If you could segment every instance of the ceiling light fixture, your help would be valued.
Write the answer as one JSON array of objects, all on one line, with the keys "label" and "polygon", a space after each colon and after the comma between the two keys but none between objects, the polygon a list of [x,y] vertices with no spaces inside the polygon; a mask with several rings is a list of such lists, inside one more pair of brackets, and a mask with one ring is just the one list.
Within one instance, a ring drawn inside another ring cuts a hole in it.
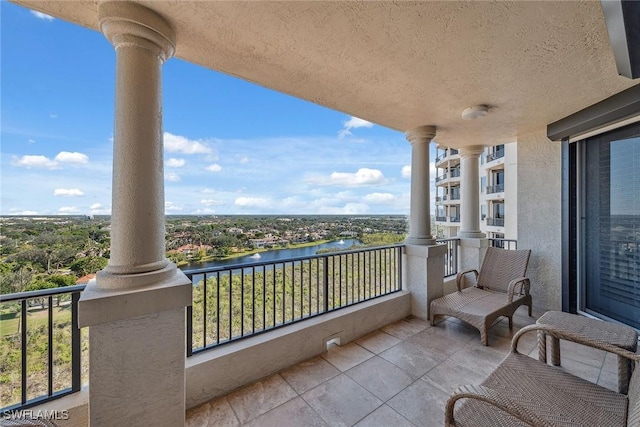
[{"label": "ceiling light fixture", "polygon": [[471,120],[480,118],[486,116],[488,113],[488,105],[475,105],[477,106],[472,106],[465,109],[462,113],[462,119],[467,120]]}]

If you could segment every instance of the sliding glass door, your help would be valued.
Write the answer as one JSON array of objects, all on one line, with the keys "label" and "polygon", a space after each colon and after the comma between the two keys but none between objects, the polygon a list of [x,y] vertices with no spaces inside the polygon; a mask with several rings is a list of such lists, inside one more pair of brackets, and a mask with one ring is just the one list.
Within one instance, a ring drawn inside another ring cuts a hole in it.
[{"label": "sliding glass door", "polygon": [[589,314],[615,320],[640,329],[640,124],[635,124],[578,142],[578,169],[579,173],[578,204],[579,285],[578,296],[579,309]]}]

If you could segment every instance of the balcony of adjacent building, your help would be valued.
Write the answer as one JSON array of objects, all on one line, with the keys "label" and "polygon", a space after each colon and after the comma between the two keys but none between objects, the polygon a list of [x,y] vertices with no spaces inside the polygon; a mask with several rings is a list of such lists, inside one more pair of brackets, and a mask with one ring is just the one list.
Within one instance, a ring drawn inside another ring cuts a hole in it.
[{"label": "balcony of adjacent building", "polygon": [[482,160],[485,168],[489,169],[494,168],[504,163],[505,151],[505,145],[498,145],[496,146],[492,146],[485,150],[487,151]]},{"label": "balcony of adjacent building", "polygon": [[[383,3],[319,2],[280,4],[228,2],[144,2],[149,9],[129,11],[130,2],[42,2],[18,0],[40,12],[104,32],[117,49],[118,74],[127,85],[117,85],[117,114],[129,131],[139,125],[139,132],[113,133],[118,164],[138,173],[114,178],[119,185],[112,213],[119,218],[117,244],[110,253],[124,265],[164,239],[161,216],[164,200],[161,159],[147,154],[162,151],[161,141],[160,64],[170,55],[311,101],[408,134],[412,149],[411,223],[414,243],[379,250],[394,253],[332,255],[333,261],[292,260],[278,287],[278,267],[240,267],[238,280],[223,271],[199,272],[205,277],[167,284],[164,259],[144,259],[128,271],[118,265],[98,276],[104,287],[82,291],[80,313],[71,314],[73,328],[80,323],[90,329],[90,399],[78,376],[60,385],[51,369],[42,376],[36,391],[29,391],[29,357],[21,357],[9,380],[18,382],[19,404],[68,392],[54,404],[69,411],[74,425],[86,425],[87,401],[95,425],[184,425],[184,408],[192,425],[232,424],[275,425],[294,419],[306,424],[353,425],[441,425],[444,402],[456,386],[485,379],[503,356],[512,333],[503,319],[493,327],[495,339],[488,348],[479,345],[478,333],[449,318],[435,327],[426,326],[430,296],[455,291],[455,279],[443,279],[450,244],[435,245],[430,226],[428,145],[438,131],[437,142],[461,148],[517,139],[518,154],[518,234],[518,247],[533,250],[529,266],[535,313],[550,309],[570,311],[592,309],[575,305],[579,284],[571,282],[571,234],[561,225],[579,217],[563,183],[577,159],[577,145],[599,161],[597,149],[607,150],[603,159],[623,162],[634,149],[639,94],[637,82],[620,77],[608,40],[607,27],[600,2],[512,2],[509,26],[472,27],[480,15],[489,22],[504,22],[504,4],[473,2],[463,11],[456,2],[415,2],[399,8]],[[567,368],[604,385],[613,382],[609,373],[616,361],[601,353],[563,349]],[[460,238],[458,268],[479,268],[488,241],[482,238]],[[581,145],[570,138],[614,126],[622,132],[613,142]],[[27,349],[28,299],[18,297],[23,327],[16,339]],[[498,40],[503,48],[484,51],[482,61],[461,62],[461,58],[477,58],[477,42],[491,44]],[[484,101],[475,120],[461,122],[462,108]],[[588,230],[598,239],[616,232],[595,221]],[[57,334],[52,320],[40,331],[44,341]],[[617,179],[604,165],[596,178]],[[467,225],[456,212],[442,211],[445,217]],[[514,319],[516,327],[535,320],[521,314]],[[426,26],[420,16],[444,17]],[[53,294],[36,296],[51,308]],[[580,65],[580,79],[565,71]],[[76,358],[83,347],[71,338]],[[535,354],[536,337],[531,337],[529,354]],[[610,168],[631,174],[637,167]],[[395,268],[382,268],[390,258],[396,261]],[[380,32],[378,22],[388,23],[389,31]],[[70,308],[81,291],[72,290]],[[505,216],[489,211],[491,221]],[[31,408],[52,409],[53,402]],[[45,357],[39,366],[55,364]],[[560,49],[534,49],[552,44]],[[601,272],[598,260],[589,265]],[[417,56],[415,46],[428,50]],[[134,25],[134,32],[119,34]]]},{"label": "balcony of adjacent building", "polygon": [[436,156],[434,160],[435,166],[437,167],[455,166],[459,164],[460,160],[460,154],[458,149],[447,148],[436,145]]},{"label": "balcony of adjacent building", "polygon": [[461,179],[461,171],[459,167],[453,167],[451,168],[441,169],[437,169],[438,173],[435,179],[435,183],[436,187],[444,186],[450,184],[459,184]]}]

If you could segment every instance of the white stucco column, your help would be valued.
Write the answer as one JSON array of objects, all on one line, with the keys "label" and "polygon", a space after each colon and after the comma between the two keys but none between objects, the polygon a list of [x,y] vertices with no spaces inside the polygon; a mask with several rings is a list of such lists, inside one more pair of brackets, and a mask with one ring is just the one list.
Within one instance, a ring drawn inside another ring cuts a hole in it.
[{"label": "white stucco column", "polygon": [[433,245],[436,243],[431,233],[430,192],[430,178],[429,149],[430,143],[435,136],[436,132],[435,126],[419,126],[406,132],[406,138],[410,142],[412,147],[411,168],[411,189],[409,227],[409,234],[404,243],[415,245]]},{"label": "white stucco column", "polygon": [[462,238],[484,238],[485,234],[481,232],[480,227],[479,200],[479,157],[483,151],[484,146],[468,146],[460,149],[461,159],[461,207],[460,218],[461,224],[458,236]]},{"label": "white stucco column", "polygon": [[435,136],[436,130],[435,126],[419,126],[406,132],[407,140],[412,144],[411,173],[411,192],[409,226],[409,233],[405,241],[405,246],[403,256],[403,289],[410,291],[411,315],[425,319],[429,319],[429,305],[432,300],[443,295],[444,256],[446,249],[446,245],[437,245],[435,240],[431,233],[430,182],[430,174],[429,153],[430,143]]},{"label": "white stucco column", "polygon": [[173,55],[176,37],[169,24],[157,13],[136,3],[116,1],[98,3],[100,29],[116,49],[116,84],[110,260],[108,266],[97,274],[96,280],[88,284],[79,302],[79,322],[81,327],[89,327],[90,372],[89,393],[89,415],[91,425],[164,426],[184,425],[185,412],[185,307],[191,304],[191,282],[165,255],[164,198],[161,82],[163,62]]}]

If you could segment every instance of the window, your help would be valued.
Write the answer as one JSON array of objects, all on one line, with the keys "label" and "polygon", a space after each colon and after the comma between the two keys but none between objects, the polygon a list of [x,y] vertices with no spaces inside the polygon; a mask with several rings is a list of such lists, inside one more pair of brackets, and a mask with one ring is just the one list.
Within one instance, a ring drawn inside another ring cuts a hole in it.
[{"label": "window", "polygon": [[578,272],[580,285],[578,293],[580,310],[600,317],[613,319],[640,329],[640,125],[636,124],[578,142],[578,165],[582,172],[578,178],[579,218],[583,218],[578,232],[581,243]]}]

